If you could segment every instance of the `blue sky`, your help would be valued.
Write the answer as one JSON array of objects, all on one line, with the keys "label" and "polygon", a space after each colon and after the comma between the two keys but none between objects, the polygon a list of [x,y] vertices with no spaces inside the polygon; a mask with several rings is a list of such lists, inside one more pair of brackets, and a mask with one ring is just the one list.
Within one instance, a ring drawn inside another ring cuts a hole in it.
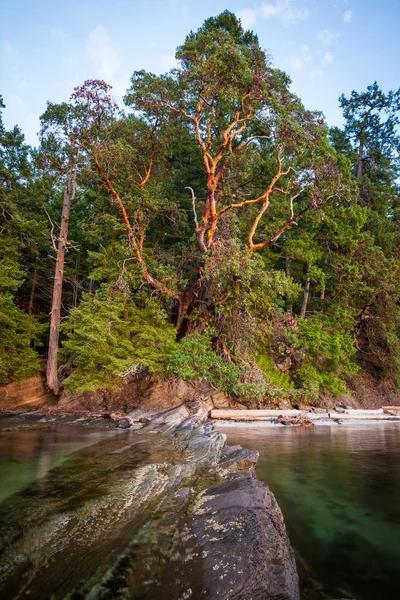
[{"label": "blue sky", "polygon": [[400,0],[169,0],[71,0],[64,2],[44,0],[0,0],[1,17],[0,30],[0,91],[8,108],[2,113],[7,128],[17,124],[21,127],[29,143],[36,145],[40,114],[45,110],[46,101],[67,101],[74,87],[87,79],[103,78],[114,87],[114,95],[119,102],[129,84],[129,78],[134,70],[143,69],[157,73],[166,72],[174,63],[174,52],[191,29],[196,30],[206,18],[228,9],[240,16],[246,28],[252,29],[258,34],[261,46],[269,51],[276,66],[286,71],[293,79],[292,88],[302,99],[307,108],[323,110],[330,125],[341,124],[341,114],[337,100],[341,93],[349,94],[352,89],[363,91],[376,79],[383,90],[396,89],[400,86]]}]

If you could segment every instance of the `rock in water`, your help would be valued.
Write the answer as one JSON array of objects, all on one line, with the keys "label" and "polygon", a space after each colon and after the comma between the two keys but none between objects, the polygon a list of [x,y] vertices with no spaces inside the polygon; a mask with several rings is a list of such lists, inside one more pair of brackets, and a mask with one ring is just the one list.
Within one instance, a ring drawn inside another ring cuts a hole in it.
[{"label": "rock in water", "polygon": [[[31,598],[90,598],[94,600],[194,600],[198,599],[271,600],[299,600],[299,588],[294,556],[286,533],[282,514],[271,491],[254,477],[258,453],[225,445],[226,437],[214,429],[208,418],[209,405],[198,400],[156,414],[142,427],[124,436],[115,435],[74,453],[70,459],[31,486],[28,493],[17,494],[0,506],[0,581],[0,598],[22,597],[29,594]],[[118,428],[130,426],[132,417],[118,420]]]},{"label": "rock in water", "polygon": [[[193,514],[187,517],[186,525],[188,542],[185,556],[193,555],[193,560],[185,562],[182,574],[185,581],[189,581],[192,589],[196,589],[196,598],[204,597],[212,600],[217,598],[278,600],[297,600],[299,596],[298,576],[296,571],[294,555],[287,537],[282,514],[273,495],[267,487],[250,475],[233,479],[209,488],[194,506]],[[199,590],[192,576],[198,571],[205,574]]]},{"label": "rock in water", "polygon": [[[160,515],[147,524],[146,531],[139,535],[117,572],[125,590],[136,591],[126,597],[144,600],[158,600],[197,599],[218,600],[222,598],[237,600],[300,600],[299,584],[294,555],[286,531],[283,516],[274,496],[267,486],[256,479],[254,470],[259,454],[239,447],[224,446],[225,436],[212,429],[210,422],[203,423],[207,413],[202,406],[197,407],[192,404],[164,412],[149,425],[149,429],[156,426],[158,433],[169,431],[173,436],[177,445],[187,453],[189,465],[198,465],[186,481],[190,487],[179,488],[171,501],[165,500]],[[139,585],[137,579],[138,572],[151,575],[142,578]],[[142,558],[141,553],[144,547],[148,548]]]}]

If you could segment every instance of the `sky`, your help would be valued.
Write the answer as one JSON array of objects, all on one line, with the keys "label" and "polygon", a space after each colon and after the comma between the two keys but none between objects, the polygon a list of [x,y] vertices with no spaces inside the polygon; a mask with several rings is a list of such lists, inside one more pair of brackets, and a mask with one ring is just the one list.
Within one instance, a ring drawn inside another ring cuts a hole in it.
[{"label": "sky", "polygon": [[273,65],[287,72],[292,79],[292,90],[298,94],[307,108],[322,110],[329,125],[341,125],[342,119],[338,99],[343,92],[347,97],[353,89],[361,93],[376,80],[384,92],[400,88],[400,0],[104,0],[0,0],[0,92],[6,105],[2,118],[8,130],[18,123],[30,145],[38,144],[39,118],[45,109],[47,101],[60,102],[68,100],[75,86],[82,84],[87,79],[103,79],[112,85],[115,98],[120,105],[133,71],[143,69],[156,73],[166,72],[175,65],[174,52],[190,31],[198,29],[206,18],[217,15],[227,9],[239,15],[245,28],[251,29],[259,36],[260,45],[270,54]]}]

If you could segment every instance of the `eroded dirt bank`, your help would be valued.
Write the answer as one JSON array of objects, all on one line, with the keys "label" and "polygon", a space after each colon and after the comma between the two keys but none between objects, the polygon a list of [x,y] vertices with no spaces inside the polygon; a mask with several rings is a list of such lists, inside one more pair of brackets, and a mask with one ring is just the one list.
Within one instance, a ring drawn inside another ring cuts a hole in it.
[{"label": "eroded dirt bank", "polygon": [[[270,490],[255,478],[254,468],[258,453],[225,446],[225,436],[215,431],[207,418],[210,405],[201,401],[189,401],[138,421],[134,426],[82,452],[77,451],[65,465],[50,472],[51,476],[1,505],[0,556],[0,596],[14,598],[26,593],[32,598],[135,598],[172,600],[194,598],[213,598],[296,600],[300,597],[294,556],[286,532],[282,514]],[[8,428],[48,426],[57,422],[76,422],[76,417],[53,413],[45,415],[37,413],[3,416]],[[85,425],[104,423],[104,427],[116,426],[110,419],[101,420],[88,419]]]},{"label": "eroded dirt bank", "polygon": [[200,398],[211,400],[215,408],[249,409],[268,408],[290,409],[299,407],[305,410],[316,408],[333,409],[338,405],[344,408],[357,409],[378,409],[385,405],[400,406],[400,392],[376,380],[365,373],[351,392],[339,398],[321,395],[316,403],[302,403],[300,397],[297,401],[281,400],[271,401],[268,406],[250,402],[245,405],[221,392],[217,391],[204,380],[195,380],[187,382],[177,378],[157,378],[145,377],[141,379],[135,379],[118,391],[99,391],[74,394],[63,393],[59,399],[47,391],[43,374],[23,381],[0,386],[0,411],[9,410],[23,411],[37,409],[53,411],[57,413],[79,413],[96,414],[113,413],[121,415],[137,410],[152,412],[178,405],[183,402]]}]

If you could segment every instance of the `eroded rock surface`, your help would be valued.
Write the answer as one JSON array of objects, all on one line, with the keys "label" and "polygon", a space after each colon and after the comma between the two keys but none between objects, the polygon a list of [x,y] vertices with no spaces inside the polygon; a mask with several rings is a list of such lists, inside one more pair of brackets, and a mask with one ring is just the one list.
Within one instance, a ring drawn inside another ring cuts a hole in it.
[{"label": "eroded rock surface", "polygon": [[183,570],[184,580],[191,580],[192,574],[201,574],[198,580],[191,581],[192,588],[196,589],[198,597],[215,598],[291,599],[298,598],[298,579],[294,564],[293,553],[288,542],[281,512],[268,488],[249,474],[208,488],[198,499],[185,522],[188,539],[187,550],[193,554],[193,564],[187,561]]},{"label": "eroded rock surface", "polygon": [[236,599],[295,600],[299,598],[297,573],[293,553],[287,537],[281,512],[271,492],[253,476],[258,453],[225,446],[225,436],[217,432],[207,418],[209,407],[203,402],[193,401],[151,416],[138,429],[116,430],[116,435],[75,453],[61,466],[49,472],[47,477],[0,505],[0,597],[61,598],[171,600],[232,598]]}]

